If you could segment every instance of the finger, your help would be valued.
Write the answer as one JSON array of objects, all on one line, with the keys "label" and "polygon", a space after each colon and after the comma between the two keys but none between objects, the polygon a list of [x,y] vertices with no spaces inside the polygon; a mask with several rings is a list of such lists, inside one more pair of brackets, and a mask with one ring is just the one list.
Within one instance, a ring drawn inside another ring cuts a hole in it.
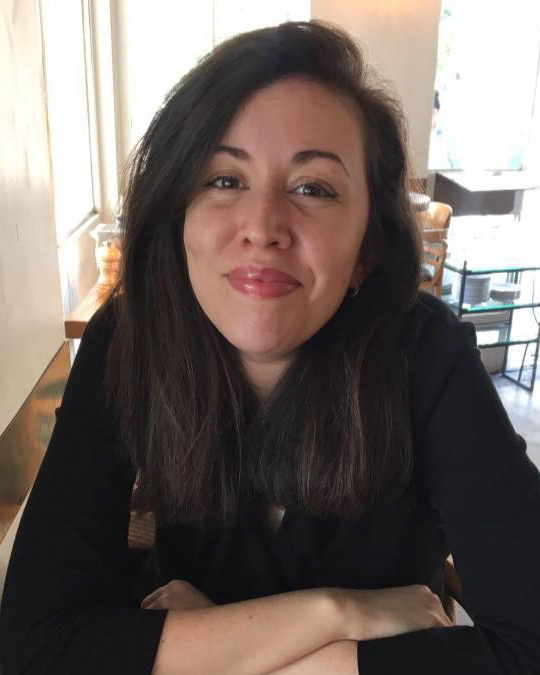
[{"label": "finger", "polygon": [[153,592],[152,594],[147,596],[143,598],[140,604],[141,608],[144,608],[148,606],[155,598],[155,596]]},{"label": "finger", "polygon": [[439,614],[440,620],[443,626],[449,626],[453,625],[448,615],[444,609],[442,609],[442,610]]},{"label": "finger", "polygon": [[156,600],[156,601],[149,604],[141,608],[148,610],[162,609],[167,608],[162,605],[162,604],[161,600]]},{"label": "finger", "polygon": [[180,583],[178,584],[189,583],[181,581],[183,580],[178,580],[174,579],[167,584],[156,589],[151,593],[145,597],[141,603],[142,607],[142,602],[146,602],[151,601],[155,598],[161,596],[164,592],[168,592],[168,588],[171,584]]},{"label": "finger", "polygon": [[144,608],[149,604],[160,598],[164,591],[164,587],[160,587],[150,594],[144,598],[141,602],[141,607]]}]

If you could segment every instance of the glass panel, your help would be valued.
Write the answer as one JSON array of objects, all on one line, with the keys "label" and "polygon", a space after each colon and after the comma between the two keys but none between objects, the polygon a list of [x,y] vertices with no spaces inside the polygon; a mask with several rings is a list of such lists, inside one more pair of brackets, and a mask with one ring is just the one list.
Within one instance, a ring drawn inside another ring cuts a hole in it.
[{"label": "glass panel", "polygon": [[506,326],[482,326],[476,328],[478,344],[479,347],[491,346],[492,347],[507,344],[516,344],[535,343],[537,339],[538,329],[536,325],[536,331],[524,328],[520,325],[518,328]]},{"label": "glass panel", "polygon": [[540,269],[540,228],[535,221],[515,221],[512,216],[464,216],[452,218],[451,226],[449,230],[447,264],[449,268],[461,269],[466,261],[468,270],[478,273],[486,271],[532,268]]},{"label": "glass panel", "polygon": [[524,271],[519,273],[500,273],[485,275],[464,275],[460,273],[451,273],[446,286],[448,291],[444,298],[447,302],[457,308],[460,295],[462,280],[464,281],[463,310],[467,312],[482,312],[529,306],[540,306],[540,271]]},{"label": "glass panel", "polygon": [[[476,304],[472,304],[464,303],[462,307],[463,313],[477,313],[498,311],[512,309],[539,307],[540,305],[540,300],[535,303],[527,302],[504,303],[490,299],[484,302]],[[454,297],[449,299],[446,295],[445,299],[455,312],[457,313],[458,309],[458,300]]]}]

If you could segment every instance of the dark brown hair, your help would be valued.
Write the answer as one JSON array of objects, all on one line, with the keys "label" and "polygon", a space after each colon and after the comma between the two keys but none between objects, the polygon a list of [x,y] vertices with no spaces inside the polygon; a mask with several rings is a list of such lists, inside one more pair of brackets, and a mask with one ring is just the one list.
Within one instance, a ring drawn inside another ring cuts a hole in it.
[{"label": "dark brown hair", "polygon": [[[154,510],[158,521],[229,524],[248,503],[272,503],[317,514],[359,515],[380,499],[399,494],[409,483],[412,467],[412,447],[407,390],[408,373],[402,340],[404,320],[415,299],[418,285],[419,247],[407,189],[407,158],[403,118],[399,104],[373,76],[354,42],[341,30],[318,22],[297,22],[245,33],[219,45],[177,84],[153,120],[133,155],[125,192],[122,290],[109,300],[115,316],[106,381],[109,398],[118,416],[122,449],[139,472],[137,507]],[[346,298],[328,324],[301,346],[296,357],[269,396],[260,403],[244,373],[237,352],[206,318],[191,289],[183,246],[183,215],[203,168],[239,108],[252,93],[281,78],[305,75],[355,102],[364,139],[371,214],[363,250],[368,250],[373,267],[356,297]]]}]

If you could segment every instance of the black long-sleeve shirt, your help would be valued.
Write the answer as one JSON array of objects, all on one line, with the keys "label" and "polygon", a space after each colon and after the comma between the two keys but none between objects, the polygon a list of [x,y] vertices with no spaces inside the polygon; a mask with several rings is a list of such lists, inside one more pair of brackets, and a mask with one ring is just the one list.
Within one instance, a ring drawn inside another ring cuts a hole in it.
[{"label": "black long-sleeve shirt", "polygon": [[[160,585],[174,578],[188,580],[218,605],[302,588],[336,586],[363,589],[425,583],[443,599],[443,562],[451,551],[463,587],[464,605],[475,624],[425,630],[358,642],[359,675],[540,675],[540,474],[528,458],[524,441],[515,433],[478,355],[472,325],[460,323],[442,303],[422,293],[408,323],[407,346],[410,369],[410,406],[414,437],[415,470],[408,490],[397,500],[383,502],[362,518],[318,517],[288,509],[277,532],[268,528],[256,513],[243,513],[229,529],[157,525],[156,555],[161,573]],[[117,429],[104,407],[101,389],[111,320],[101,311],[88,325],[70,375],[53,435],[20,524],[8,570],[1,612],[0,656],[4,675],[119,675],[150,675],[167,611],[140,609],[129,586],[127,532],[134,472],[116,455]]]}]

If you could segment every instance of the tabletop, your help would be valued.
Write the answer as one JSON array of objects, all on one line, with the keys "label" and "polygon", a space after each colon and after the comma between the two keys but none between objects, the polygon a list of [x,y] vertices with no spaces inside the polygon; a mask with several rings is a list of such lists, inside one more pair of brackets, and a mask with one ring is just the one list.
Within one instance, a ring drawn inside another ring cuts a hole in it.
[{"label": "tabletop", "polygon": [[540,187],[540,173],[531,171],[439,171],[438,174],[471,192],[512,191],[526,190]]}]

